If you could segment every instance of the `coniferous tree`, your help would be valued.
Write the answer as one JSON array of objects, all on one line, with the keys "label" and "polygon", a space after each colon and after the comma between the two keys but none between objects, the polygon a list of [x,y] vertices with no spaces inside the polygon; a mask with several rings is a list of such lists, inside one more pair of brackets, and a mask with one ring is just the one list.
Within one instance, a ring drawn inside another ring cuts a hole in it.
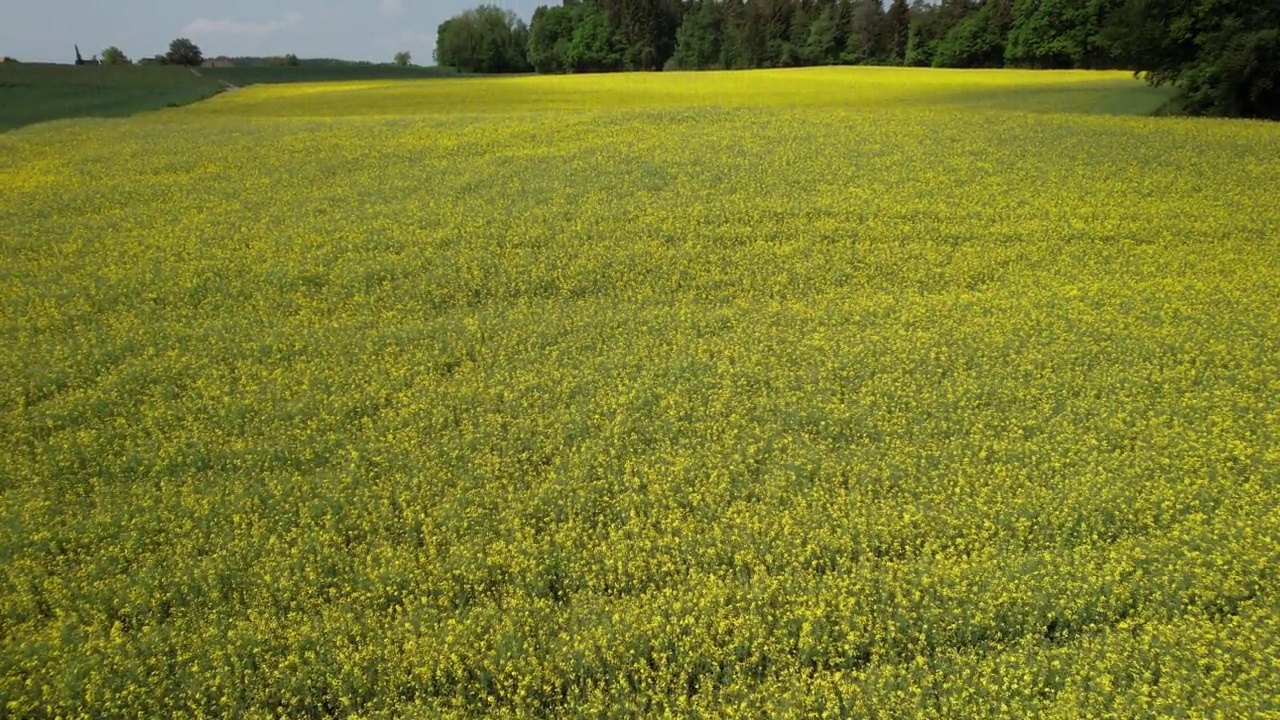
[{"label": "coniferous tree", "polygon": [[809,9],[804,2],[798,2],[793,6],[790,16],[788,25],[787,38],[783,46],[779,63],[782,67],[790,67],[810,64],[805,59],[804,49],[807,44],[810,29],[812,22]]},{"label": "coniferous tree", "polygon": [[861,64],[876,63],[882,61],[881,42],[884,11],[879,0],[860,0],[851,19],[851,29],[843,58],[847,63]]},{"label": "coniferous tree", "polygon": [[892,64],[902,65],[905,61],[908,37],[910,26],[910,9],[906,0],[893,0],[885,15],[882,27],[884,34],[884,44],[887,55],[887,61]]},{"label": "coniferous tree", "polygon": [[840,3],[829,1],[820,11],[809,27],[808,35],[803,47],[802,56],[806,64],[826,65],[838,62],[842,45],[839,30],[841,19]]},{"label": "coniferous tree", "polygon": [[713,0],[702,0],[689,10],[677,34],[677,43],[671,66],[678,69],[708,69],[722,66],[723,60],[722,40],[724,33],[723,5]]},{"label": "coniferous tree", "polygon": [[754,58],[751,46],[751,22],[744,0],[723,0],[722,12],[723,16],[723,39],[721,43],[721,51],[722,57],[721,66],[727,69],[740,69],[754,67]]}]

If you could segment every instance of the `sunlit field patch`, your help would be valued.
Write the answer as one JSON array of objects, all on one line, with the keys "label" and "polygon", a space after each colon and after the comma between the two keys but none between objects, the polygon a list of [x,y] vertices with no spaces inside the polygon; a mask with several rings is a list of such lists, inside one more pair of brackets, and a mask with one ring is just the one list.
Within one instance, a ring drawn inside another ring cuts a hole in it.
[{"label": "sunlit field patch", "polygon": [[193,106],[119,120],[60,121],[0,134],[0,699],[8,716],[704,716],[957,717],[1248,716],[1279,711],[1280,529],[1280,127],[1261,123],[1149,117],[1167,98],[1123,73],[974,72],[847,68],[767,72],[487,79],[245,88]]}]

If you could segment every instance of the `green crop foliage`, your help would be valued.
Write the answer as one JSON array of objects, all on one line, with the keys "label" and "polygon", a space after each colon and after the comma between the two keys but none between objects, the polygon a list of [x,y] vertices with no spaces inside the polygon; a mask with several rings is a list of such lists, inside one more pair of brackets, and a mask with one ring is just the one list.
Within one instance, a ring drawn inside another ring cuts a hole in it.
[{"label": "green crop foliage", "polygon": [[426,79],[435,78],[455,78],[461,75],[456,69],[427,66],[416,66],[402,67],[391,64],[328,64],[323,61],[303,60],[299,66],[278,65],[217,67],[201,68],[202,74],[242,86],[261,84],[312,82],[349,82],[353,81]]},{"label": "green crop foliage", "polygon": [[311,83],[323,81],[389,80],[460,77],[456,70],[431,67],[402,68],[391,65],[342,65],[308,64],[296,66],[203,67],[193,73],[189,67],[120,65],[108,66],[85,66],[5,63],[0,65],[0,133],[34,123],[71,118],[120,118],[168,107],[178,107],[204,100],[226,89],[224,82],[234,86],[286,83]]},{"label": "green crop foliage", "polygon": [[119,118],[167,107],[184,105],[211,97],[222,88],[215,78],[194,76],[187,68],[121,65],[87,66],[0,63],[0,132],[36,123],[67,118]]},{"label": "green crop foliage", "polygon": [[1251,716],[1280,712],[1280,202],[1280,125],[1145,117],[1166,98],[1124,74],[820,69],[730,74],[520,78],[259,86],[153,115],[32,125],[0,136],[0,702],[7,717],[1052,717]]}]

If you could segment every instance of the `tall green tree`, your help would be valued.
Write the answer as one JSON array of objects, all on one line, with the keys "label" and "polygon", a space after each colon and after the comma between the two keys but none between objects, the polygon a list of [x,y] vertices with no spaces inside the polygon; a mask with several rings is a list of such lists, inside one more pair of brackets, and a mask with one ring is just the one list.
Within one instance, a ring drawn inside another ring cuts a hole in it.
[{"label": "tall green tree", "polygon": [[756,37],[758,25],[754,19],[754,14],[749,12],[744,0],[723,0],[722,10],[724,18],[723,27],[724,36],[721,45],[722,60],[720,65],[727,69],[739,69],[756,67],[755,49],[758,44]]},{"label": "tall green tree", "polygon": [[793,54],[791,28],[796,15],[800,7],[794,0],[771,0],[763,4],[766,21],[763,26],[765,30],[765,46],[764,61],[767,67],[787,67],[791,62]]},{"label": "tall green tree", "polygon": [[861,0],[855,9],[851,21],[850,33],[843,58],[847,63],[859,64],[880,62],[883,58],[882,48],[884,11],[880,0]]},{"label": "tall green tree", "polygon": [[922,0],[913,0],[904,60],[904,64],[911,66],[933,66],[941,41],[968,16],[970,7],[967,0],[943,0],[939,5],[932,5]]},{"label": "tall green tree", "polygon": [[1041,68],[1087,68],[1110,67],[1115,64],[1114,54],[1103,32],[1108,16],[1116,10],[1117,0],[1016,0],[1013,7],[1013,19],[1007,42],[1004,60],[1007,65]]},{"label": "tall green tree", "polygon": [[902,65],[905,61],[911,18],[910,8],[906,0],[892,0],[882,23],[883,42],[889,64]]},{"label": "tall green tree", "polygon": [[677,42],[671,65],[678,69],[708,69],[722,66],[723,60],[722,39],[724,35],[724,21],[723,6],[715,0],[700,0],[688,11],[677,33]]},{"label": "tall green tree", "polygon": [[1272,0],[1126,0],[1109,19],[1105,33],[1121,62],[1144,75],[1154,85],[1170,84],[1178,89],[1181,108],[1191,113],[1280,119],[1280,4]]},{"label": "tall green tree", "polygon": [[997,16],[997,2],[987,2],[974,14],[970,16],[951,29],[939,43],[932,64],[936,67],[962,68],[1001,67],[1004,61],[1005,47],[1005,38]]},{"label": "tall green tree", "polygon": [[532,17],[529,40],[529,62],[538,73],[561,73],[569,71],[568,50],[573,37],[575,18],[574,5],[549,7],[543,6],[536,9]]},{"label": "tall green tree", "polygon": [[794,3],[788,20],[787,33],[778,62],[779,66],[788,67],[800,66],[810,64],[806,60],[804,50],[807,44],[810,28],[812,23],[811,10],[806,2],[801,0]]},{"label": "tall green tree", "polygon": [[839,2],[828,2],[809,26],[808,33],[802,51],[803,60],[808,64],[819,65],[829,65],[839,61],[842,47],[842,37],[840,32],[841,16],[841,7]]},{"label": "tall green tree", "polygon": [[528,58],[529,30],[514,12],[491,5],[484,5],[468,10],[440,24],[438,29],[435,57],[437,64],[475,73],[502,73],[525,72],[531,69]]},{"label": "tall green tree", "polygon": [[190,66],[200,66],[203,62],[203,54],[199,47],[188,38],[177,38],[170,43],[169,50],[165,57],[168,64]]},{"label": "tall green tree", "polygon": [[604,7],[594,0],[587,0],[582,6],[566,54],[566,63],[573,73],[617,71],[623,69],[622,41],[611,23]]}]

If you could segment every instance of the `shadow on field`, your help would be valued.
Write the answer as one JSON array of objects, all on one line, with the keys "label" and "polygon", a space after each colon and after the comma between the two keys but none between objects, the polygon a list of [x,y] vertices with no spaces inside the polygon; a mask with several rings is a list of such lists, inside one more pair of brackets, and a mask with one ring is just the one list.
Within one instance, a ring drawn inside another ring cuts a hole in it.
[{"label": "shadow on field", "polygon": [[118,118],[167,107],[184,105],[210,97],[222,90],[216,78],[197,77],[185,68],[167,67],[41,65],[30,64],[0,64],[0,133],[36,123],[60,119],[93,117]]},{"label": "shadow on field", "polygon": [[282,84],[306,82],[369,81],[455,78],[476,76],[461,73],[451,68],[416,66],[403,67],[385,64],[361,64],[339,65],[313,64],[304,60],[300,66],[243,66],[208,68],[201,68],[201,73],[242,87],[257,84]]},{"label": "shadow on field", "polygon": [[161,66],[81,66],[50,64],[22,64],[0,63],[0,133],[41,122],[73,118],[118,118],[169,107],[182,106],[212,97],[223,89],[223,80],[239,86],[249,85],[350,80],[421,79],[459,76],[455,71],[424,67],[402,68],[390,65],[201,68],[198,76],[186,68]]},{"label": "shadow on field", "polygon": [[1106,115],[1149,116],[1155,114],[1170,101],[1174,94],[1170,88],[1153,88],[1135,81],[1120,80],[1067,86],[1021,87],[1015,89],[960,91],[944,94],[939,97],[924,101],[930,104],[941,103],[961,106],[1035,113],[1060,113]]}]

